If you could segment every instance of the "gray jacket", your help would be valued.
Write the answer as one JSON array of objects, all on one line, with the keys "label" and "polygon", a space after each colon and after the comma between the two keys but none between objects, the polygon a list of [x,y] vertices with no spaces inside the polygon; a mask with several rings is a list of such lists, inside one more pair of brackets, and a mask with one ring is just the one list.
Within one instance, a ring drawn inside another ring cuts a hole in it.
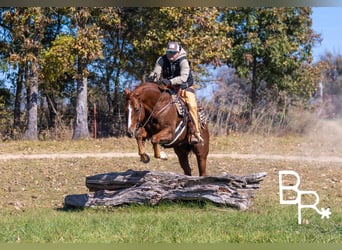
[{"label": "gray jacket", "polygon": [[186,58],[187,52],[182,48],[177,57],[174,61],[169,61],[166,55],[159,57],[156,62],[154,69],[148,77],[154,77],[158,80],[162,78],[166,78],[170,80],[172,85],[181,85],[187,83],[189,87],[193,84],[193,80],[188,59]]}]

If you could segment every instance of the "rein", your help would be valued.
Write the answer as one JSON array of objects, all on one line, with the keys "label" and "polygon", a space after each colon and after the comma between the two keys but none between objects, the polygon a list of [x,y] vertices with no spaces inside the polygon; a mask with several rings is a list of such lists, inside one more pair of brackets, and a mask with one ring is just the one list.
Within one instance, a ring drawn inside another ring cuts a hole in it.
[{"label": "rein", "polygon": [[[157,105],[158,102],[160,101],[161,95],[160,96],[153,108],[152,111],[149,116],[145,122],[141,127],[144,128],[148,123],[151,119],[153,115],[158,114],[162,112],[172,104],[173,102],[172,100],[160,110],[156,113],[155,114],[155,109]],[[140,104],[142,107],[141,101]],[[139,118],[140,120],[140,115]]]},{"label": "rein", "polygon": [[[135,129],[141,128],[145,128],[145,127],[150,121],[153,115],[154,115],[158,114],[162,112],[171,105],[173,104],[173,100],[171,98],[171,101],[160,110],[157,112],[155,112],[155,107],[156,109],[157,104],[160,100],[162,95],[160,95],[150,114],[142,126],[139,126],[140,123],[141,125],[141,116],[143,105],[140,99],[138,97],[139,103],[139,107],[140,105],[139,112],[139,116],[137,124],[137,128]],[[163,92],[166,90],[162,90]]]}]

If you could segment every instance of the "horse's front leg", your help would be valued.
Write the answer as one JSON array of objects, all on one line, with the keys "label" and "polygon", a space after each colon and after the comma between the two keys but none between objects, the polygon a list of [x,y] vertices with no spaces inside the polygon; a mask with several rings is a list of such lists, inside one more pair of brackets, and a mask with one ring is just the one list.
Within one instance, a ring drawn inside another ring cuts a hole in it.
[{"label": "horse's front leg", "polygon": [[147,136],[147,133],[145,129],[139,128],[137,132],[136,133],[136,139],[138,147],[138,153],[140,157],[140,161],[142,161],[144,163],[149,163],[150,159],[149,155],[145,152],[144,140]]},{"label": "horse's front leg", "polygon": [[164,160],[167,160],[167,156],[165,152],[164,151],[160,151],[160,147],[159,144],[155,143],[152,143],[154,152],[154,157],[157,158]]},{"label": "horse's front leg", "polygon": [[159,154],[161,154],[159,145],[155,143],[152,143],[154,152],[154,157],[156,158],[160,158],[161,155]]},{"label": "horse's front leg", "polygon": [[173,138],[173,130],[172,132],[170,128],[165,128],[154,135],[152,136],[151,141],[153,145],[171,141]]}]

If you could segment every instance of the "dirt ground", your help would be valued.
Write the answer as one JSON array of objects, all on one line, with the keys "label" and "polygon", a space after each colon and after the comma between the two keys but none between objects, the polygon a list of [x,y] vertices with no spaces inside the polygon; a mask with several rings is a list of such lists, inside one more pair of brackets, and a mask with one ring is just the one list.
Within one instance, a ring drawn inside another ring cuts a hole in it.
[{"label": "dirt ground", "polygon": [[[177,158],[172,150],[165,150],[169,159],[165,161],[152,158],[150,164],[145,164],[139,161],[134,140],[112,138],[106,141],[62,142],[12,142],[0,144],[0,173],[1,177],[0,190],[0,209],[19,211],[38,208],[57,208],[63,206],[63,197],[70,194],[87,193],[89,189],[85,188],[85,177],[97,174],[116,171],[125,171],[129,169],[139,170],[164,171],[182,173]],[[313,190],[320,193],[321,202],[332,206],[336,210],[341,211],[342,197],[342,124],[327,123],[322,126],[316,127],[305,136],[301,138],[293,137],[285,138],[231,135],[223,138],[211,138],[211,149],[207,162],[207,174],[212,175],[219,175],[230,174],[242,176],[260,172],[267,172],[268,174],[261,186],[260,193],[265,194],[263,199],[270,199],[279,204],[278,174],[280,170],[293,170],[299,173],[301,178],[300,190]],[[191,154],[190,161],[194,175],[198,175],[195,157]],[[148,153],[152,156],[152,147],[148,145]]]},{"label": "dirt ground", "polygon": [[[209,154],[208,158],[229,158],[236,159],[255,160],[259,159],[264,160],[269,160],[294,161],[312,162],[325,163],[342,163],[342,157],[338,156],[308,156],[282,155],[260,154],[252,154],[230,153],[213,153]],[[120,152],[98,153],[91,153],[87,152],[85,153],[60,153],[38,154],[0,154],[0,160],[36,159],[63,159],[82,158],[80,159],[89,158],[114,158],[137,157],[137,153],[124,153]],[[171,153],[167,158],[172,158],[177,157]]]}]

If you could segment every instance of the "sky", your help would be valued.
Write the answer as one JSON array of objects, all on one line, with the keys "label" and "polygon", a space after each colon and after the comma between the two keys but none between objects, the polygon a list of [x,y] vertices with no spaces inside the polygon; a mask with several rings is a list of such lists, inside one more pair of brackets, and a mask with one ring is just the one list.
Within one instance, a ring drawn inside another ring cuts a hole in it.
[{"label": "sky", "polygon": [[323,39],[322,43],[318,46],[316,46],[313,50],[314,61],[317,61],[321,55],[324,55],[326,51],[342,55],[342,7],[316,7],[312,8],[313,12],[312,17],[313,24],[312,27],[315,32],[320,34]]}]

